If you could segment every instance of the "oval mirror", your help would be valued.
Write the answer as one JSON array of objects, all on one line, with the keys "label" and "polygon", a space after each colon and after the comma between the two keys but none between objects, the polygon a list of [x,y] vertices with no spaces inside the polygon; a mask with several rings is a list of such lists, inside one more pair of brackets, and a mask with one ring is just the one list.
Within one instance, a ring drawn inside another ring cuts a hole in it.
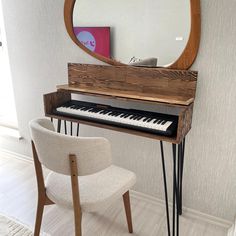
[{"label": "oval mirror", "polygon": [[192,64],[197,54],[200,37],[200,0],[161,0],[155,1],[151,0],[127,1],[123,0],[117,1],[113,1],[108,4],[107,0],[66,0],[64,11],[66,27],[69,34],[74,42],[85,51],[98,59],[113,65],[129,65],[159,67],[165,67],[179,69],[188,69]]}]

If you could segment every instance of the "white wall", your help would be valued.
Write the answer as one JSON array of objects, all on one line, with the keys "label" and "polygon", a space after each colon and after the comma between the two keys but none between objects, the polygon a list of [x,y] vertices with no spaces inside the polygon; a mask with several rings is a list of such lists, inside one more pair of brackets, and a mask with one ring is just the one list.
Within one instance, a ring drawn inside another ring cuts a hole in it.
[{"label": "white wall", "polygon": [[[197,210],[232,221],[235,213],[236,205],[235,197],[236,193],[236,160],[235,156],[236,150],[235,134],[236,130],[236,110],[235,106],[236,100],[236,81],[235,77],[236,71],[235,63],[236,55],[235,39],[236,35],[236,5],[234,0],[223,1],[219,0],[212,1],[202,0],[202,9],[203,21],[201,46],[197,60],[192,69],[199,70],[199,76],[196,101],[194,111],[193,127],[187,139],[184,179],[184,205]],[[55,86],[66,82],[67,78],[66,66],[67,62],[99,63],[96,60],[85,54],[74,45],[67,35],[64,27],[63,16],[63,0],[33,1],[27,0],[23,1],[3,0],[3,6],[5,17],[10,58],[20,131],[25,138],[22,142],[1,139],[1,146],[29,155],[30,151],[28,132],[28,121],[35,117],[43,115],[43,107],[42,94],[56,90]],[[99,129],[84,126],[81,133],[88,136],[101,135],[109,138],[112,142],[115,163],[134,170],[138,176],[137,190],[162,198],[163,196],[162,176],[159,149],[159,144],[152,140],[120,133]],[[169,149],[167,153],[167,168],[171,169],[170,144],[164,146]]]},{"label": "white wall", "polygon": [[[127,1],[125,0],[113,1],[109,4],[106,0],[92,0],[88,1],[84,0],[80,0],[75,3],[73,19],[74,26],[107,26],[111,27],[111,56],[117,60],[127,64],[133,56],[142,59],[153,57],[158,58],[158,65],[166,65],[175,61],[181,54],[186,45],[190,30],[190,5],[189,0],[160,0],[156,1],[150,0],[133,0]],[[181,37],[183,37],[183,41],[176,41],[176,37]]]}]

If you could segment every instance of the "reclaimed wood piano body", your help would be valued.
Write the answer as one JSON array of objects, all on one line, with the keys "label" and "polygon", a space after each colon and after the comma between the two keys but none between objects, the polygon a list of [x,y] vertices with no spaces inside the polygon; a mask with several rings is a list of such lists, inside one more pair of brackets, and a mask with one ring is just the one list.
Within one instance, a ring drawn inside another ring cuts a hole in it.
[{"label": "reclaimed wood piano body", "polygon": [[[56,86],[58,91],[44,95],[45,116],[55,118],[61,120],[67,120],[79,123],[123,132],[178,144],[182,141],[191,128],[193,105],[195,96],[197,80],[197,72],[184,70],[173,70],[167,69],[120,66],[108,66],[81,64],[74,64],[70,63],[68,66],[68,84]],[[168,107],[169,110],[173,109],[177,110],[178,122],[177,133],[172,137],[166,137],[162,135],[157,135],[126,128],[123,128],[107,124],[103,124],[83,119],[78,119],[71,117],[58,116],[54,111],[58,107],[71,100],[71,94],[77,94],[95,96],[103,98],[117,99],[128,102],[131,101],[157,105],[157,113],[159,105]]]}]

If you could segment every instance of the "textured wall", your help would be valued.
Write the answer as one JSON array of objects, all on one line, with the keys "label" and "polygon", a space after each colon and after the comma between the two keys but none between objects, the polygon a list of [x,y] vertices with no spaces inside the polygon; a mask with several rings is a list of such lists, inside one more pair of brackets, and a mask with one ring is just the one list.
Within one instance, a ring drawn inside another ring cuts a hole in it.
[{"label": "textured wall", "polygon": [[[184,179],[184,205],[203,212],[226,219],[232,220],[236,212],[236,159],[235,155],[236,151],[235,135],[236,131],[235,107],[236,99],[235,91],[236,87],[236,69],[235,65],[236,57],[235,39],[236,35],[236,2],[232,0],[223,1],[219,0],[212,1],[202,0],[202,37],[200,51],[196,62],[192,68],[199,71],[199,77],[192,129],[187,139]],[[64,28],[63,17],[63,0],[33,1],[27,0],[23,1],[3,0],[3,6],[6,24],[10,58],[20,130],[22,134],[26,138],[23,142],[17,143],[10,140],[1,140],[1,146],[26,154],[30,153],[28,134],[28,121],[32,118],[43,114],[42,94],[54,90],[56,85],[66,82],[66,62],[70,62],[99,63],[85,54],[76,47],[67,36]],[[137,190],[162,198],[163,193],[161,165],[158,143],[148,139],[84,126],[80,132],[84,135],[102,135],[109,138],[112,142],[114,157],[115,162],[136,172],[138,177]],[[167,153],[167,168],[171,169],[170,145],[166,143]]]}]

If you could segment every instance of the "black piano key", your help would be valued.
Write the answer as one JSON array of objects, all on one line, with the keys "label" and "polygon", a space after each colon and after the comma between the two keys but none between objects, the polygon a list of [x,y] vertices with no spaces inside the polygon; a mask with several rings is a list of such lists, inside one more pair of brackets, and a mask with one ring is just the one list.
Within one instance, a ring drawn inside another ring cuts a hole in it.
[{"label": "black piano key", "polygon": [[122,113],[123,114],[119,117],[121,118],[125,118],[123,117],[127,114],[126,113]]},{"label": "black piano key", "polygon": [[157,124],[161,124],[163,120],[160,119],[157,123]]},{"label": "black piano key", "polygon": [[138,121],[142,119],[143,117],[144,116],[139,116],[137,119]]},{"label": "black piano key", "polygon": [[107,114],[111,111],[109,110],[107,110],[103,112],[103,114]]},{"label": "black piano key", "polygon": [[154,119],[156,120],[152,123],[156,124],[159,120],[160,119]]},{"label": "black piano key", "polygon": [[165,120],[160,124],[163,125],[168,121]]},{"label": "black piano key", "polygon": [[133,116],[131,119],[132,120],[136,120],[134,119],[138,116],[134,115]]}]

